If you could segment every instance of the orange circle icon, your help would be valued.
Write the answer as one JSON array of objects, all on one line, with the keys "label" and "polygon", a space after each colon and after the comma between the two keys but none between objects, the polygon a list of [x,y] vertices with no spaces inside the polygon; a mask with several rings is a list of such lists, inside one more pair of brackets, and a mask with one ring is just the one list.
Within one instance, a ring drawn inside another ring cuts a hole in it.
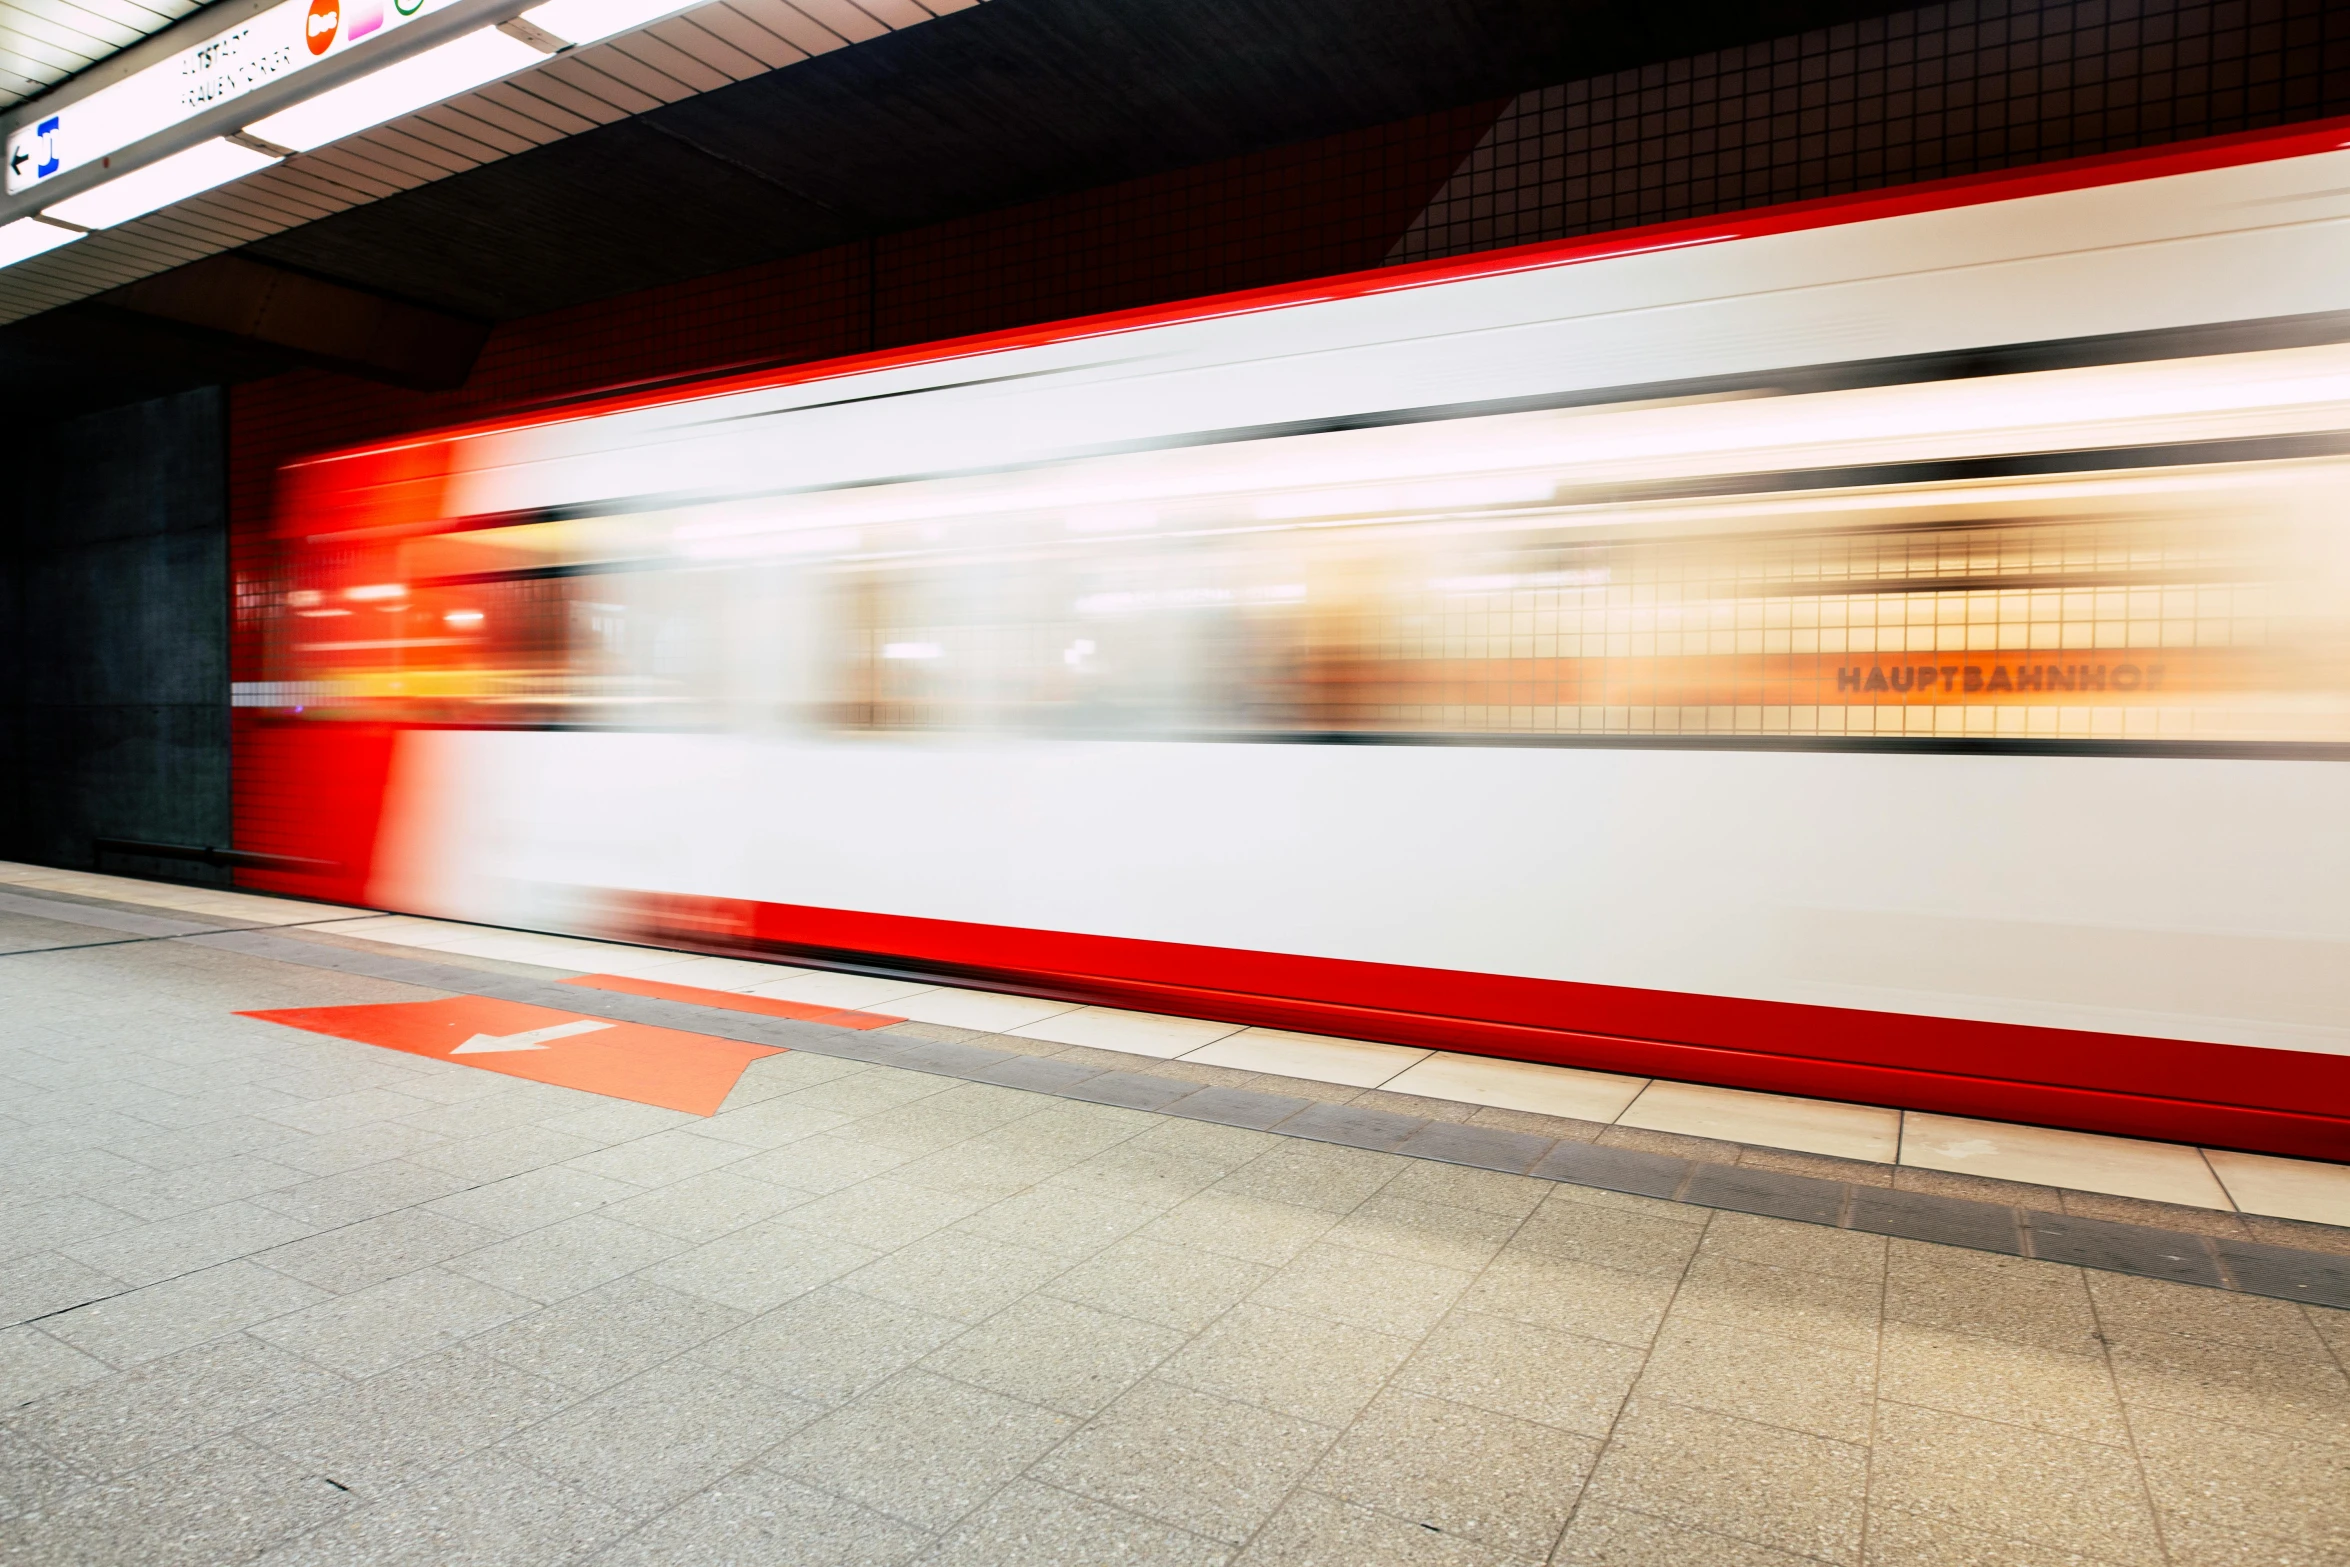
[{"label": "orange circle icon", "polygon": [[305,34],[307,45],[312,55],[323,55],[332,44],[340,24],[340,0],[311,0],[306,19]]}]

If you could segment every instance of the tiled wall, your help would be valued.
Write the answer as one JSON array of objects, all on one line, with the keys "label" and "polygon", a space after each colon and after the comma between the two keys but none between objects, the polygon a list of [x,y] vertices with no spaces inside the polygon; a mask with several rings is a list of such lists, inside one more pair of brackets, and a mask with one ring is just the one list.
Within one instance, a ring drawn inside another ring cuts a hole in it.
[{"label": "tiled wall", "polygon": [[[82,866],[93,864],[95,838],[220,848],[228,843],[229,714],[223,653],[222,396],[206,388],[63,421],[20,446],[0,513],[0,733],[0,858]],[[192,861],[109,859],[106,868],[135,874],[221,880]]]},{"label": "tiled wall", "polygon": [[1520,94],[1394,249],[1391,261],[1424,259],[2127,148],[2350,112],[2350,8],[2320,0],[2072,0],[1964,0]]}]

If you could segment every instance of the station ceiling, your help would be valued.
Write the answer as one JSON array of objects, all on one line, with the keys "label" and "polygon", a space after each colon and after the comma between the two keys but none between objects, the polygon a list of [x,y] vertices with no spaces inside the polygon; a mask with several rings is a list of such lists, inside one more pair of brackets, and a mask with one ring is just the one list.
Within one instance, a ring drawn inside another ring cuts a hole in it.
[{"label": "station ceiling", "polygon": [[0,109],[30,99],[155,34],[202,8],[197,0],[25,0],[0,0]]},{"label": "station ceiling", "polygon": [[[988,0],[983,4],[712,88],[287,228],[185,269],[0,326],[0,399],[16,417],[48,417],[304,363],[278,346],[178,324],[155,301],[287,278],[323,310],[348,297],[375,311],[420,310],[465,324],[507,320],[1004,206],[1503,96],[1517,91],[1897,9],[1865,0],[1709,0],[1667,7],[1635,0]],[[0,0],[0,29],[11,12],[48,0]]]}]

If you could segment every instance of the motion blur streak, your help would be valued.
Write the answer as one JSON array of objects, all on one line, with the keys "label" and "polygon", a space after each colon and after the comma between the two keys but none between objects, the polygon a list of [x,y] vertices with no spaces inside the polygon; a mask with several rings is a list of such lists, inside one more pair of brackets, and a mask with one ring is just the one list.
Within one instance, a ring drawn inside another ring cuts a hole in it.
[{"label": "motion blur streak", "polygon": [[286,472],[282,579],[254,586],[270,677],[239,692],[257,725],[241,845],[337,866],[272,884],[435,913],[936,972],[1348,1033],[2301,1152],[2350,1150],[2350,854],[2337,783],[2350,723],[2350,153],[2328,128],[1961,184],[1932,199],[1833,203],[1684,244],[1575,245],[1215,308],[546,414],[310,460]]},{"label": "motion blur streak", "polygon": [[[469,724],[581,723],[758,732],[911,729],[1079,735],[1917,735],[2350,742],[2350,535],[2336,524],[2345,458],[2168,464],[2209,441],[2350,429],[2350,348],[2327,347],[1933,385],[1640,409],[1543,412],[1069,462],[1056,468],[466,529],[317,554],[303,562],[307,591],[378,605],[377,634],[358,641],[282,621],[286,667],[318,714]],[[2036,449],[2105,449],[2082,474],[1910,479],[1957,456],[1999,468],[2022,423]],[[2080,421],[2065,411],[2152,405],[2160,414]],[[399,577],[408,587],[334,586],[352,574]],[[1128,508],[1112,527],[1098,518],[1107,497]]]}]

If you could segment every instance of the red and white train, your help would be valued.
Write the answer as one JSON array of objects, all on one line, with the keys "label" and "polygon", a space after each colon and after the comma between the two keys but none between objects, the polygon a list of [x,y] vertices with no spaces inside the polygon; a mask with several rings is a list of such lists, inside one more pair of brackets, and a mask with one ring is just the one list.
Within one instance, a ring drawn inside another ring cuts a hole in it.
[{"label": "red and white train", "polygon": [[2303,1155],[2350,1156],[2350,124],[2336,122],[1569,241],[576,404],[304,460],[281,476],[283,579],[266,597],[267,679],[241,687],[240,847],[316,863],[248,883],[466,920],[761,953],[1399,1043]]}]

